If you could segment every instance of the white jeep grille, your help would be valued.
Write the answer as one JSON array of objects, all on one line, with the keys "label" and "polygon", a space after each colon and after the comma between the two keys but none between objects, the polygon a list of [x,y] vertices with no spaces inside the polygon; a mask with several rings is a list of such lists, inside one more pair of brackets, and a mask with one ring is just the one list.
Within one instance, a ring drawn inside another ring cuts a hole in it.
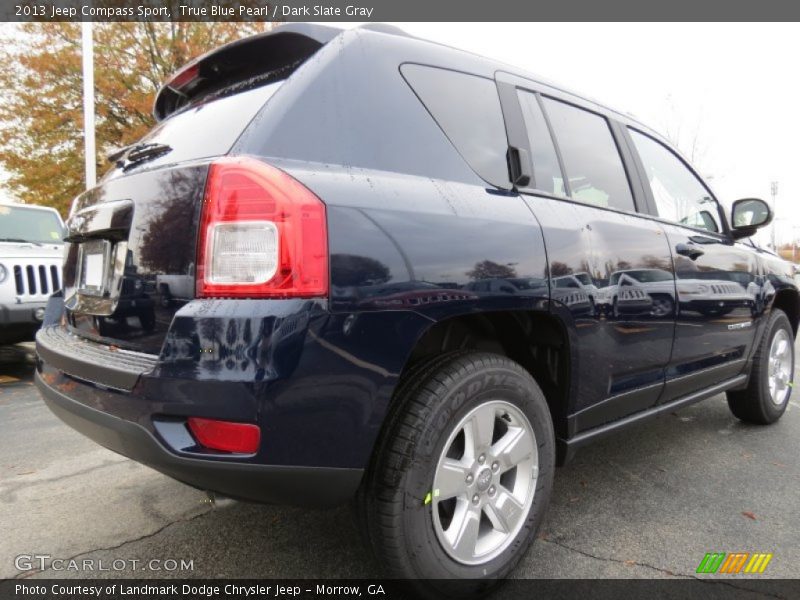
[{"label": "white jeep grille", "polygon": [[13,273],[17,295],[25,297],[45,297],[61,289],[61,271],[59,263],[46,263],[44,264],[18,264],[13,266]]},{"label": "white jeep grille", "polygon": [[741,287],[736,284],[712,284],[711,287],[712,292],[716,294],[735,294],[741,291]]}]

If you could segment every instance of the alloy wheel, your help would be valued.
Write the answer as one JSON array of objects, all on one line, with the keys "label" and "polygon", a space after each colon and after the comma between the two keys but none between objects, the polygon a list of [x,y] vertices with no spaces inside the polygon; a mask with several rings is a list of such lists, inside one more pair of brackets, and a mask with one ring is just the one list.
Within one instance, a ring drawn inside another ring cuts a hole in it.
[{"label": "alloy wheel", "polygon": [[791,388],[793,361],[793,346],[791,338],[785,329],[778,329],[771,343],[768,362],[768,382],[771,400],[777,406],[781,406],[787,400]]},{"label": "alloy wheel", "polygon": [[447,554],[460,563],[472,565],[488,562],[508,548],[524,525],[532,504],[538,476],[538,453],[535,433],[527,417],[514,404],[494,399],[481,404],[470,411],[453,429],[444,447],[436,468],[433,485],[433,523],[438,539]]}]

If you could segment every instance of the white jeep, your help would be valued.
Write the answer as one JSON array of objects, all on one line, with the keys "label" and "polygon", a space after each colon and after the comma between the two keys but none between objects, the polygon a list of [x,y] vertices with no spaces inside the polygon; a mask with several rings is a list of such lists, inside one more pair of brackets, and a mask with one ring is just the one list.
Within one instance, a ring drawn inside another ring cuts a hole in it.
[{"label": "white jeep", "polygon": [[62,219],[55,209],[21,204],[0,203],[0,344],[10,344],[34,339],[34,335],[43,319],[48,298],[61,288],[62,280],[61,268],[62,262],[64,227]]}]

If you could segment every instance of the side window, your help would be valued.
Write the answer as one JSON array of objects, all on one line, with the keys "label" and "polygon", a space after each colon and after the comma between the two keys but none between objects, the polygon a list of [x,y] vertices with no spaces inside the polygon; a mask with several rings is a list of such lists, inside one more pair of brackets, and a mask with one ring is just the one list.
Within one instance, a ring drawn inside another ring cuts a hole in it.
[{"label": "side window", "polygon": [[629,131],[644,167],[656,205],[660,217],[688,226],[713,232],[720,232],[719,215],[716,202],[707,189],[674,153],[655,140],[630,128]]},{"label": "side window", "polygon": [[533,165],[534,185],[535,189],[557,195],[566,196],[562,174],[553,141],[548,127],[535,93],[518,90],[518,96],[521,107],[530,144]]},{"label": "side window", "polygon": [[591,205],[614,208],[629,211],[635,210],[632,194],[620,154],[606,119],[599,115],[550,98],[543,97],[543,103],[551,124],[562,157],[571,195],[574,199]]},{"label": "side window", "polygon": [[490,183],[508,188],[509,178],[506,157],[508,146],[500,102],[495,82],[490,79],[440,68],[405,63],[401,68],[402,75],[441,129],[464,159],[479,176]]}]

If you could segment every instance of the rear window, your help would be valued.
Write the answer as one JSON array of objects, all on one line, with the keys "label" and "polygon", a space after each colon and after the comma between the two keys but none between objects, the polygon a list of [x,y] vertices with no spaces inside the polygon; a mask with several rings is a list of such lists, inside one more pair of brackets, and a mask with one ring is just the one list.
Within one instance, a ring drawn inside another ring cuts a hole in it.
[{"label": "rear window", "polygon": [[440,68],[405,63],[401,68],[402,75],[456,149],[475,172],[489,183],[502,187],[508,187],[509,181],[506,154],[508,147],[501,107],[495,83],[490,79]]},{"label": "rear window", "polygon": [[281,86],[284,81],[277,81],[266,85],[192,106],[171,116],[158,124],[145,136],[140,140],[140,144],[164,144],[172,148],[169,152],[141,163],[146,167],[200,159],[227,154],[246,127],[264,105]]},{"label": "rear window", "polygon": [[64,231],[60,220],[54,212],[23,207],[15,207],[0,205],[0,242],[7,241],[19,241],[39,243],[56,243],[61,242],[64,236]]}]

